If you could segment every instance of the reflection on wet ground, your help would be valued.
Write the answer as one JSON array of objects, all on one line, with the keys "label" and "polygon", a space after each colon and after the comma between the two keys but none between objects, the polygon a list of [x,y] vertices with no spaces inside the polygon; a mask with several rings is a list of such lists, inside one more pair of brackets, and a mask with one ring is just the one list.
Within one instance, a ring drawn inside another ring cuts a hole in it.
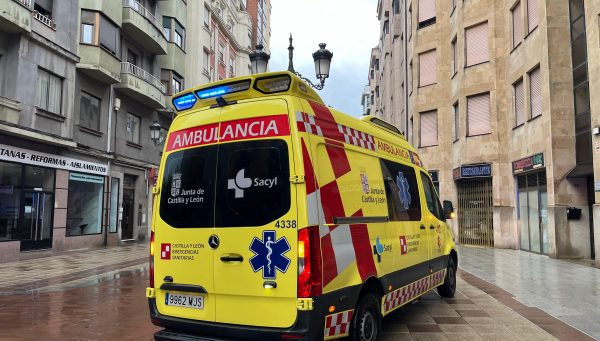
[{"label": "reflection on wet ground", "polygon": [[147,265],[143,264],[129,267],[100,275],[52,285],[30,291],[26,294],[6,295],[0,296],[0,340],[152,340],[152,335],[159,329],[151,324],[149,317],[145,291],[148,281]]}]

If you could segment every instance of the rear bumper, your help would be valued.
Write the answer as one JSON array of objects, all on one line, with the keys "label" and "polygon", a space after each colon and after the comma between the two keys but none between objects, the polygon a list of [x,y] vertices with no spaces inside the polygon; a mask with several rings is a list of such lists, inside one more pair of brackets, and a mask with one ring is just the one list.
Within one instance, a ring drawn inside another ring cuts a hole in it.
[{"label": "rear bumper", "polygon": [[282,340],[282,334],[293,334],[304,337],[295,340],[323,340],[323,329],[324,313],[316,308],[311,311],[298,311],[297,319],[294,325],[288,328],[275,328],[244,326],[205,322],[166,316],[159,313],[156,307],[156,302],[154,298],[149,298],[149,308],[152,321],[165,329],[156,333],[154,336],[156,341],[217,341],[240,340]]}]

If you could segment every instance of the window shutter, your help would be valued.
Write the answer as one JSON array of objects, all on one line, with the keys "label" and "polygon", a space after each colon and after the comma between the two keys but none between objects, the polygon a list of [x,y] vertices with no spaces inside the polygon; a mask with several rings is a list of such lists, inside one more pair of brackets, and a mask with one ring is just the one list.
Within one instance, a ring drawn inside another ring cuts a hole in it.
[{"label": "window shutter", "polygon": [[536,117],[542,114],[542,105],[541,82],[541,74],[539,66],[529,74],[530,82],[530,96],[531,118]]},{"label": "window shutter", "polygon": [[455,38],[452,42],[451,46],[452,52],[452,66],[453,74],[456,73],[458,68],[457,63],[458,59],[457,52],[457,39]]},{"label": "window shutter", "polygon": [[459,122],[460,124],[459,117],[459,108],[458,103],[457,103],[453,105],[454,120],[453,129],[453,136],[455,140],[458,140],[459,138]]},{"label": "window shutter", "polygon": [[435,0],[419,0],[419,11],[418,15],[419,19],[419,23],[420,23],[435,17],[436,16],[435,9]]},{"label": "window shutter", "polygon": [[471,136],[486,134],[491,133],[490,110],[490,94],[488,93],[472,96],[467,98],[468,124],[468,135]]},{"label": "window shutter", "polygon": [[524,123],[525,121],[524,98],[524,94],[523,81],[522,79],[515,83],[513,87],[514,92],[515,108],[515,120],[516,118],[515,126],[517,126]]},{"label": "window shutter", "polygon": [[531,32],[536,26],[537,28],[538,20],[538,7],[537,0],[527,0],[528,23],[528,32]]},{"label": "window shutter", "polygon": [[521,18],[521,6],[520,1],[512,10],[513,35],[513,47],[517,46],[521,41],[523,37],[523,22]]},{"label": "window shutter", "polygon": [[433,146],[438,144],[438,133],[437,110],[426,112],[420,114],[421,133],[420,140],[420,146],[422,147]]},{"label": "window shutter", "polygon": [[466,49],[467,47],[466,65],[469,66],[489,61],[488,27],[488,23],[486,22],[466,29]]},{"label": "window shutter", "polygon": [[419,55],[419,85],[424,86],[434,84],[437,82],[437,78],[436,57],[436,50],[433,50],[426,52]]}]

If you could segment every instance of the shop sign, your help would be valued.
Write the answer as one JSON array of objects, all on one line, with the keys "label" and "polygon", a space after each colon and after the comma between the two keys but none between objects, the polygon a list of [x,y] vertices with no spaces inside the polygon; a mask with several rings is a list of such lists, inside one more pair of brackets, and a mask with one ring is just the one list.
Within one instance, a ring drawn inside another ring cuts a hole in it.
[{"label": "shop sign", "polygon": [[481,164],[479,165],[471,165],[458,167],[453,170],[453,179],[455,180],[469,178],[491,177],[492,173],[491,164]]},{"label": "shop sign", "polygon": [[103,184],[104,182],[104,178],[102,177],[87,174],[77,173],[70,173],[70,175],[69,179],[75,181],[98,183]]},{"label": "shop sign", "polygon": [[543,153],[540,153],[512,162],[513,174],[517,174],[535,169],[544,167],[544,158]]},{"label": "shop sign", "polygon": [[102,164],[79,160],[59,155],[50,154],[36,151],[19,148],[7,145],[0,144],[0,160],[10,161],[15,162],[45,167],[62,169],[102,175],[108,175],[108,168],[106,164]]}]

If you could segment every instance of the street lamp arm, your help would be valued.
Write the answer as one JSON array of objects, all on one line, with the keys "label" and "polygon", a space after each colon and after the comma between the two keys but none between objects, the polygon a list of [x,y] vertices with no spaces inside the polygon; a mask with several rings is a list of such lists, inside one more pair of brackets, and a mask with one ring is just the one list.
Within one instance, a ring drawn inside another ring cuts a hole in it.
[{"label": "street lamp arm", "polygon": [[316,84],[316,85],[311,82],[311,80],[303,76],[298,72],[292,69],[293,70],[288,70],[293,73],[304,81],[306,82],[312,87],[318,90],[322,90],[324,87],[324,85],[325,79],[321,79],[320,82],[320,84]]}]

